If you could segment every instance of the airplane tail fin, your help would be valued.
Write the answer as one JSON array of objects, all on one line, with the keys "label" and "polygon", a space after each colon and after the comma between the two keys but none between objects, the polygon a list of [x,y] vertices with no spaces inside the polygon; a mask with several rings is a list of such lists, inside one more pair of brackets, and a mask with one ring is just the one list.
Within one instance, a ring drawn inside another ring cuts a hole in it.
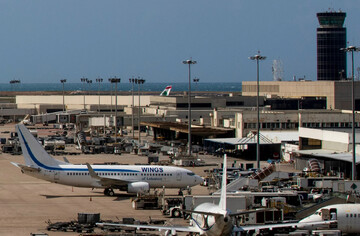
[{"label": "airplane tail fin", "polygon": [[169,96],[170,92],[172,88],[172,87],[170,84],[169,86],[165,86],[167,87],[161,92],[160,96]]},{"label": "airplane tail fin", "polygon": [[221,189],[221,193],[220,197],[219,206],[221,209],[226,211],[226,207],[227,187],[226,189],[227,183],[227,156],[228,155],[224,154],[223,171],[222,178]]},{"label": "airplane tail fin", "polygon": [[59,161],[50,156],[44,149],[38,141],[23,124],[17,124],[16,126],[16,130],[19,138],[22,150],[26,165],[32,167],[40,167],[45,168],[49,166],[53,166],[51,167],[57,166],[61,164],[67,164],[69,163]]}]

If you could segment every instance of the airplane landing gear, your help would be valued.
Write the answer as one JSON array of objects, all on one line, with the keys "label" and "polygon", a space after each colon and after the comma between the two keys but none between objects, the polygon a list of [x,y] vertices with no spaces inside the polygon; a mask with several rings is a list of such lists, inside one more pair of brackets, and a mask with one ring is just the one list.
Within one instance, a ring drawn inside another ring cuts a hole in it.
[{"label": "airplane landing gear", "polygon": [[192,190],[190,186],[187,186],[187,189],[188,195],[191,195]]},{"label": "airplane landing gear", "polygon": [[114,196],[115,194],[113,190],[114,189],[109,188],[105,188],[107,189],[104,189],[104,195],[109,196]]}]

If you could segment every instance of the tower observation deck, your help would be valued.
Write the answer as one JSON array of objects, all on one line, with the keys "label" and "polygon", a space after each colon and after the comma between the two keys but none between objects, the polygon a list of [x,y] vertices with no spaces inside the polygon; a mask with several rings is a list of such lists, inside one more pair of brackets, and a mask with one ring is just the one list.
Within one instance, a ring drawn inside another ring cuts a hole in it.
[{"label": "tower observation deck", "polygon": [[317,16],[320,26],[317,30],[317,80],[339,80],[346,79],[347,75],[346,62],[346,53],[340,50],[342,48],[346,48],[346,29],[343,25],[346,17],[346,13],[342,12],[323,12],[321,13],[317,13]]}]

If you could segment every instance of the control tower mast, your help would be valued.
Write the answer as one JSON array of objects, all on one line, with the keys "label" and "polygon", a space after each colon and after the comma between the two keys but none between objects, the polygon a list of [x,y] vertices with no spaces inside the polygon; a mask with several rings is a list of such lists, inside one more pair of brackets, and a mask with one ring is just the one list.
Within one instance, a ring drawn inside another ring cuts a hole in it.
[{"label": "control tower mast", "polygon": [[317,30],[317,80],[337,80],[346,79],[347,75],[346,64],[346,53],[340,50],[342,48],[346,48],[346,29],[343,25],[346,17],[346,13],[342,12],[322,12],[317,14],[317,16],[320,26]]}]

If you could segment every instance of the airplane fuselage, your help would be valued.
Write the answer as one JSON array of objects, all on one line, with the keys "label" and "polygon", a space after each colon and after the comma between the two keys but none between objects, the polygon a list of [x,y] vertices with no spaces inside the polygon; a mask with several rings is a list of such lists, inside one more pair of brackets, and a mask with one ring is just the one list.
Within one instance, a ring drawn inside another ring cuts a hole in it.
[{"label": "airplane fuselage", "polygon": [[192,224],[197,227],[198,227],[200,231],[200,235],[214,236],[221,235],[228,235],[232,232],[233,226],[232,222],[229,216],[228,217],[228,212],[223,210],[219,206],[212,203],[202,203],[195,208],[194,211],[203,212],[207,212],[212,214],[217,212],[217,215],[209,215],[197,213],[191,213]]},{"label": "airplane fuselage", "polygon": [[[159,188],[163,187],[170,188],[184,188],[188,186],[190,187],[199,184],[199,180],[195,178],[193,172],[184,170],[184,169],[176,167],[160,166],[149,166],[141,165],[137,166],[125,165],[92,165],[92,167],[98,176],[107,178],[120,180],[128,182],[145,182],[149,183],[150,188]],[[59,184],[81,187],[104,188],[104,186],[100,185],[98,181],[90,176],[89,171],[86,165],[74,165],[71,164],[67,165],[62,165],[51,168],[36,168],[40,171],[23,170],[24,173],[34,177]]]},{"label": "airplane fuselage", "polygon": [[[314,213],[314,214],[307,217],[300,221],[301,223],[306,222],[312,222],[324,220],[324,216],[328,220],[337,220],[337,229],[341,230],[341,232],[351,234],[356,233],[360,233],[360,204],[337,204],[321,208]],[[324,215],[327,214],[327,216]]]}]

